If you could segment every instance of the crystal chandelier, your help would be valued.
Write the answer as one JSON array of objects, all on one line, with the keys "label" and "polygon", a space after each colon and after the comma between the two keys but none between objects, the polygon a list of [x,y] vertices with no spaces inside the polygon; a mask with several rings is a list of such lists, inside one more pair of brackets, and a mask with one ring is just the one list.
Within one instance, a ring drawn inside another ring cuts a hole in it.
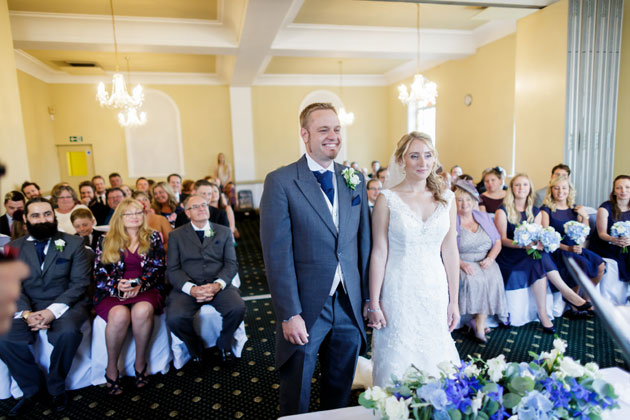
[{"label": "crystal chandelier", "polygon": [[406,85],[402,84],[398,87],[399,94],[398,98],[404,105],[414,104],[418,108],[423,108],[435,104],[437,93],[437,85],[425,78],[420,74],[420,5],[418,2],[417,7],[417,72],[410,87],[410,93],[408,90]]},{"label": "crystal chandelier", "polygon": [[120,125],[124,127],[132,128],[144,125],[147,121],[146,112],[141,112],[138,114],[137,108],[133,107],[129,107],[124,111],[118,112],[118,120]]},{"label": "crystal chandelier", "polygon": [[132,107],[136,108],[142,105],[144,97],[142,86],[138,85],[134,88],[131,95],[127,91],[126,85],[123,74],[119,70],[118,52],[114,14],[113,0],[110,0],[115,54],[116,66],[116,71],[113,76],[112,85],[112,91],[110,95],[106,90],[104,82],[100,82],[98,86],[97,99],[102,107],[117,109],[126,109]]},{"label": "crystal chandelier", "polygon": [[[339,108],[338,114],[338,118],[342,126],[351,126],[354,122],[354,112],[347,112],[343,106]],[[339,61],[340,71],[340,94],[341,100],[343,97],[343,64],[341,60]]]}]

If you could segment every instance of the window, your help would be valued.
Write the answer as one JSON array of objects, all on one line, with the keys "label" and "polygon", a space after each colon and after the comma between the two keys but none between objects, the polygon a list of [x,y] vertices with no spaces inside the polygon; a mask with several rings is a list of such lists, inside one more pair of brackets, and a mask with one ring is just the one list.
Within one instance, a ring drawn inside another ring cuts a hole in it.
[{"label": "window", "polygon": [[418,109],[415,104],[408,104],[408,131],[419,131],[430,135],[435,145],[437,140],[436,135],[436,105],[432,105]]}]

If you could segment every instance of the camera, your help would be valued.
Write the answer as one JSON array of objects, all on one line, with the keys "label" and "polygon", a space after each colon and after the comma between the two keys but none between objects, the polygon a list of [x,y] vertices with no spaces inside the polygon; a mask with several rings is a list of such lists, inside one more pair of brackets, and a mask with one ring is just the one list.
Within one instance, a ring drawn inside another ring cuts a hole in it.
[{"label": "camera", "polygon": [[138,278],[134,278],[136,279],[130,279],[128,282],[129,286],[132,287],[137,287],[140,283]]}]

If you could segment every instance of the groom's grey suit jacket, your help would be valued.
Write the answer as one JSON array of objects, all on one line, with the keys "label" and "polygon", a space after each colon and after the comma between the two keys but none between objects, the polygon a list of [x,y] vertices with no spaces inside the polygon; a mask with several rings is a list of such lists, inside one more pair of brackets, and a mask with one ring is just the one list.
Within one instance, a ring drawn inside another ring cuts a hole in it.
[{"label": "groom's grey suit jacket", "polygon": [[297,162],[273,171],[266,177],[260,206],[261,224],[261,240],[267,278],[277,319],[276,352],[276,366],[280,367],[293,353],[297,347],[283,338],[281,322],[301,313],[308,331],[317,319],[330,293],[337,265],[341,264],[343,278],[356,320],[365,344],[365,332],[361,313],[363,300],[368,297],[368,269],[371,243],[370,218],[364,178],[360,175],[361,183],[353,190],[347,186],[341,172],[346,167],[334,163],[338,198],[339,232],[336,227],[319,184],[303,156]]}]

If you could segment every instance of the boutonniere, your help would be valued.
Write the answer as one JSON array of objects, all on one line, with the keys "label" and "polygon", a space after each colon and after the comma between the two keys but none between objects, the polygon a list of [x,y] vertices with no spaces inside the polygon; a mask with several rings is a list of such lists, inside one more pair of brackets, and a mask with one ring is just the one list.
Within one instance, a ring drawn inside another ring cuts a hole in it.
[{"label": "boutonniere", "polygon": [[355,190],[356,186],[360,184],[361,182],[360,178],[357,171],[352,168],[345,168],[341,173],[344,178],[346,182],[347,187],[353,190]]},{"label": "boutonniere", "polygon": [[204,230],[204,238],[212,238],[210,237],[214,236],[214,232],[211,227],[208,227],[208,228]]},{"label": "boutonniere", "polygon": [[54,241],[54,244],[57,251],[62,252],[66,244],[66,242],[62,239],[58,239]]}]

